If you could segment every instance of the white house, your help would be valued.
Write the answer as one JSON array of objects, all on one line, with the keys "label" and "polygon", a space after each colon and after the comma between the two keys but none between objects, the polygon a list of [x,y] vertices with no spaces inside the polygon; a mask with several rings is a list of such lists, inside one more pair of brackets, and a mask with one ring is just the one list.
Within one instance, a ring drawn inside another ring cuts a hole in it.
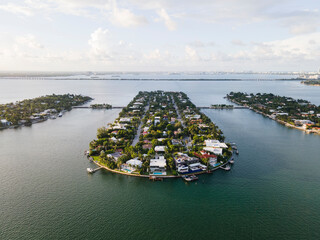
[{"label": "white house", "polygon": [[125,116],[124,118],[120,118],[119,122],[122,123],[131,122],[131,118],[126,118]]},{"label": "white house", "polygon": [[10,126],[11,124],[11,122],[10,122],[5,119],[1,119],[0,121],[2,126]]},{"label": "white house", "polygon": [[222,148],[228,148],[228,146],[224,143],[219,142],[221,141],[215,140],[207,139],[209,140],[205,140],[205,143],[206,147]]},{"label": "white house", "polygon": [[157,152],[165,152],[165,146],[155,146],[155,149],[153,149]]},{"label": "white house", "polygon": [[162,156],[160,156],[159,159],[151,159],[150,162],[150,174],[154,174],[155,172],[159,173],[163,173],[160,175],[166,175],[166,171],[165,173],[166,167],[166,159]]},{"label": "white house", "polygon": [[222,150],[222,148],[208,147],[207,147],[202,148],[206,151],[214,153],[216,155],[222,155],[223,148]]},{"label": "white house", "polygon": [[138,158],[134,158],[134,159],[129,160],[125,163],[128,165],[129,165],[133,166],[137,168],[137,167],[140,168],[142,167],[142,161],[138,160]]},{"label": "white house", "polygon": [[154,125],[158,125],[156,124],[160,123],[160,118],[161,117],[158,116],[154,117]]}]

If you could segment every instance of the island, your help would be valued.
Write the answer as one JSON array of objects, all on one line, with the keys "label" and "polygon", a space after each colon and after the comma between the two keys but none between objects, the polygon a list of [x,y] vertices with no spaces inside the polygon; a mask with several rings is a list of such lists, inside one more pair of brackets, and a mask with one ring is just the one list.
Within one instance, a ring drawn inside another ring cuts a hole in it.
[{"label": "island", "polygon": [[48,119],[54,119],[57,117],[61,117],[65,111],[70,111],[72,107],[84,104],[93,99],[87,96],[70,94],[58,95],[53,94],[30,99],[22,100],[14,103],[2,104],[0,106],[0,129],[10,128],[14,127],[23,126],[29,126],[32,124],[44,121]]},{"label": "island", "polygon": [[320,134],[320,107],[310,103],[309,101],[301,99],[296,100],[290,97],[281,96],[275,95],[271,93],[265,93],[249,94],[241,92],[230,92],[227,96],[227,98],[234,103],[247,107],[256,112],[261,114],[282,124],[286,126],[302,130],[308,133],[315,133]]},{"label": "island", "polygon": [[320,86],[320,79],[318,80],[306,80],[301,82],[302,84],[314,86]]},{"label": "island", "polygon": [[89,149],[86,153],[89,159],[99,166],[113,172],[134,176],[147,177],[151,178],[178,177],[183,176],[187,181],[195,179],[195,174],[207,173],[219,168],[230,169],[229,162],[233,162],[233,145],[224,142],[225,137],[220,129],[204,114],[193,104],[185,93],[181,92],[174,92],[154,91],[150,92],[142,91],[119,113],[119,117],[113,123],[98,129],[97,134],[97,139],[90,142]]}]

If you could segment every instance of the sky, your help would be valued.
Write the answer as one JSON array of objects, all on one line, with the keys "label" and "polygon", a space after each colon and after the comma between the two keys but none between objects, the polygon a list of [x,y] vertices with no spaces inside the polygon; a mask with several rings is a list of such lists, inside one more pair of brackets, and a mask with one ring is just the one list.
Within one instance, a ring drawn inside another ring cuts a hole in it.
[{"label": "sky", "polygon": [[171,72],[178,71],[318,71],[320,67],[320,0],[148,0],[0,0],[0,71],[167,71]]}]

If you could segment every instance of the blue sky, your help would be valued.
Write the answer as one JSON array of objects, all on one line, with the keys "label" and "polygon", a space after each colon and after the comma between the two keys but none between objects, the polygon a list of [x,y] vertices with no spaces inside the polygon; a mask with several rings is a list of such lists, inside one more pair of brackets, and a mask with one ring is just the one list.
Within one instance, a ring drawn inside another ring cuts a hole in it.
[{"label": "blue sky", "polygon": [[3,0],[0,3],[0,71],[27,71],[164,71],[317,71],[320,66],[320,2],[315,0],[304,1],[290,0],[141,0],[13,0],[9,1]]}]

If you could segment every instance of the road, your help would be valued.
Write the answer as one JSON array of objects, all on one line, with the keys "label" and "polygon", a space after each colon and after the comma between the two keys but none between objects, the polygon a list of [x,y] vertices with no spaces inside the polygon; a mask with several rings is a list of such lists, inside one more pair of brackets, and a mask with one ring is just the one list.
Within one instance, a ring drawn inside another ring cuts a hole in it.
[{"label": "road", "polygon": [[137,132],[134,139],[133,140],[132,144],[131,145],[131,146],[135,146],[139,141],[139,138],[141,134],[141,130],[143,123],[142,121],[145,116],[146,113],[149,109],[149,104],[145,107],[144,114],[141,119],[139,126],[137,130]]}]

